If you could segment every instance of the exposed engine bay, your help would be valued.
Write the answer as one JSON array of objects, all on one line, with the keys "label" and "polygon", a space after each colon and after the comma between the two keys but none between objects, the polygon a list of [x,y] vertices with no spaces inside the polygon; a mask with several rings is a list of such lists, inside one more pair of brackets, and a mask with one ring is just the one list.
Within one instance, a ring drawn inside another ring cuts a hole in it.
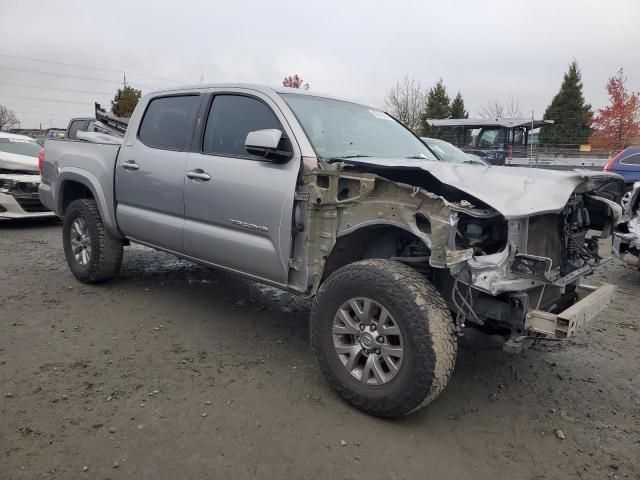
[{"label": "exposed engine bay", "polygon": [[613,251],[615,255],[629,265],[640,269],[640,264],[639,260],[640,254],[640,182],[636,182],[633,187],[630,193],[628,202],[625,206],[622,222],[616,226],[614,233],[613,246]]},{"label": "exposed engine bay", "polygon": [[[579,280],[608,260],[598,254],[598,241],[609,236],[622,215],[616,200],[622,192],[619,180],[614,176],[585,174],[560,176],[567,194],[563,204],[560,199],[529,205],[521,203],[513,208],[497,193],[495,202],[490,193],[479,198],[453,185],[446,184],[430,172],[409,168],[379,168],[369,165],[365,168],[356,162],[327,166],[307,172],[298,195],[308,201],[307,215],[296,209],[296,230],[305,233],[294,239],[297,251],[303,252],[302,244],[306,245],[309,256],[301,259],[293,282],[307,278],[310,284],[294,286],[301,290],[314,291],[323,279],[344,263],[366,258],[388,258],[405,263],[422,272],[439,290],[447,301],[460,331],[469,324],[492,333],[499,333],[511,338],[522,338],[532,333],[525,326],[530,311],[559,312],[576,302]],[[520,169],[509,167],[490,167],[491,171],[502,168],[508,176]],[[485,167],[464,167],[484,171]]]}]

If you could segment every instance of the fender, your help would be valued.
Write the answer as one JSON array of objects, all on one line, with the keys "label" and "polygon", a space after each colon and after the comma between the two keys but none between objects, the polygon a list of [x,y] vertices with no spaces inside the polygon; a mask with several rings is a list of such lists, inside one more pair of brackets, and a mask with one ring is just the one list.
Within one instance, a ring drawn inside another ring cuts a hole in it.
[{"label": "fender", "polygon": [[104,191],[97,177],[89,171],[75,167],[62,167],[56,181],[56,186],[54,187],[56,203],[56,211],[61,217],[63,213],[63,193],[66,182],[74,182],[79,183],[88,188],[96,201],[97,206],[105,226],[110,232],[120,238],[124,238],[118,227],[115,216],[115,200],[113,194],[113,188],[108,192]]}]

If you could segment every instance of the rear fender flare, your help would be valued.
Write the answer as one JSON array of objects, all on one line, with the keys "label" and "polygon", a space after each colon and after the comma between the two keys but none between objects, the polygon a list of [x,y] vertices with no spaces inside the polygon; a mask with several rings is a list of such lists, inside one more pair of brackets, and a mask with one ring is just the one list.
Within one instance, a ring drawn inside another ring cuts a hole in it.
[{"label": "rear fender flare", "polygon": [[63,214],[63,193],[65,186],[68,182],[74,182],[84,185],[91,193],[95,200],[103,222],[106,228],[113,234],[121,239],[122,235],[117,226],[115,215],[114,207],[107,198],[104,191],[96,177],[88,171],[73,167],[66,167],[60,171],[57,181],[58,185],[56,195],[56,209],[59,214]]}]

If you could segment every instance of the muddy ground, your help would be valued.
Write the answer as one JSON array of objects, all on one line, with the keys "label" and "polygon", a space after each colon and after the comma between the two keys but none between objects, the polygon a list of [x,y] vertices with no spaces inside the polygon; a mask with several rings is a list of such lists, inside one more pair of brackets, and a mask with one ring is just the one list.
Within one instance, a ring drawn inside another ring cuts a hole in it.
[{"label": "muddy ground", "polygon": [[309,349],[307,326],[309,303],[258,284],[188,263],[143,247],[127,248],[120,278],[99,286],[78,284],[67,269],[62,251],[59,225],[55,220],[0,223],[0,479],[203,479],[207,478],[412,479],[418,478],[473,479],[640,478],[640,273],[616,264],[607,266],[599,279],[620,285],[616,302],[570,342],[536,347],[522,356],[469,347],[460,350],[455,375],[444,393],[432,406],[402,420],[386,421],[363,415],[338,399],[320,373]]}]

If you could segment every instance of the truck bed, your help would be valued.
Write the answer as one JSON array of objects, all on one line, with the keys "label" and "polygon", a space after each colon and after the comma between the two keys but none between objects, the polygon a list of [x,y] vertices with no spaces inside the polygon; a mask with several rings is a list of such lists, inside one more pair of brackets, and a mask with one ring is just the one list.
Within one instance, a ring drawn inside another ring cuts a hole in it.
[{"label": "truck bed", "polygon": [[83,141],[59,140],[48,140],[45,144],[45,156],[46,160],[43,165],[42,180],[40,187],[40,194],[43,204],[58,214],[62,214],[62,199],[56,197],[54,192],[61,191],[58,187],[67,181],[74,181],[82,184],[90,190],[98,202],[105,225],[112,231],[117,232],[117,228],[115,220],[114,172],[120,145],[104,143],[91,143]]}]

